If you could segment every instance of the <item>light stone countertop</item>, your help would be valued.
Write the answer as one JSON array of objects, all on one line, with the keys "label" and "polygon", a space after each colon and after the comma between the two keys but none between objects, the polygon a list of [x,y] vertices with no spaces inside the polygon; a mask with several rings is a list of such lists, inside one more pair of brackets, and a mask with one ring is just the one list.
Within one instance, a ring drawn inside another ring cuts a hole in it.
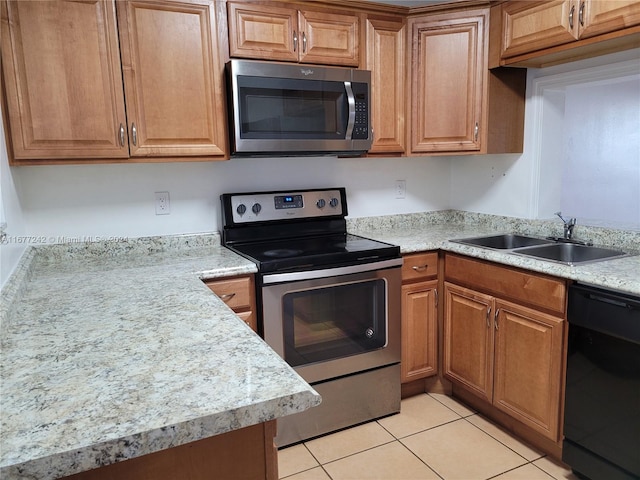
[{"label": "light stone countertop", "polygon": [[[202,283],[201,279],[255,273],[255,264],[221,247],[218,234],[140,239],[119,243],[72,244],[30,248],[0,295],[0,317],[2,336],[1,388],[0,479],[50,479],[171,447],[304,410],[320,403],[319,396]],[[454,239],[502,233],[518,233],[543,237],[562,234],[557,223],[447,211],[346,220],[350,232],[401,246],[402,254],[440,249],[640,295],[640,255],[573,267],[450,242]],[[578,226],[578,238],[637,252],[640,248],[640,233]]]},{"label": "light stone countertop", "polygon": [[576,238],[599,245],[620,249],[631,254],[625,257],[573,266],[518,255],[502,251],[459,244],[449,240],[507,233],[514,233],[544,238],[550,235],[562,236],[562,226],[561,222],[535,221],[454,211],[423,213],[348,220],[349,232],[400,246],[401,253],[405,254],[438,249],[458,253],[499,263],[636,295],[640,295],[640,232],[612,230],[579,225],[576,229]]},{"label": "light stone countertop", "polygon": [[320,396],[305,382],[200,280],[256,272],[254,264],[216,244],[216,239],[209,245],[151,248],[142,241],[113,247],[97,246],[44,247],[42,253],[27,253],[26,279],[13,310],[4,314],[2,334],[0,472],[1,479],[52,479],[186,443],[305,410],[320,403]]}]

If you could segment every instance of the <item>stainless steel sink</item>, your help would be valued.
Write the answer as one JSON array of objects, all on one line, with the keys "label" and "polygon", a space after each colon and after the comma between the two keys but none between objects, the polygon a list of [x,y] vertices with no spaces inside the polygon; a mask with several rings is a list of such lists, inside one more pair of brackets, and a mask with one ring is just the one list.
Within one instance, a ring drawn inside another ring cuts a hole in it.
[{"label": "stainless steel sink", "polygon": [[538,245],[553,244],[553,241],[544,239],[514,234],[501,234],[499,235],[486,236],[452,240],[451,241],[453,242],[486,248],[505,250],[509,250],[517,248],[534,246]]},{"label": "stainless steel sink", "polygon": [[626,252],[612,249],[569,243],[555,243],[546,245],[518,249],[512,253],[561,263],[569,265],[573,265],[604,260],[621,257],[628,255]]}]

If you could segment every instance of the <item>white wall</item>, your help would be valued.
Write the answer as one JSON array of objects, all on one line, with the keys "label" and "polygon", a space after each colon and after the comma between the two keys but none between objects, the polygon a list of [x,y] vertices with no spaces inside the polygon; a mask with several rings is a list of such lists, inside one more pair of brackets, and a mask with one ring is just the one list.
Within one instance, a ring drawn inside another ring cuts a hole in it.
[{"label": "white wall", "polygon": [[[225,162],[199,163],[135,164],[14,167],[11,172],[20,185],[18,195],[29,234],[48,237],[107,236],[140,236],[218,231],[219,195],[226,192],[342,186],[347,188],[350,217],[356,217],[446,209],[448,205],[449,166],[447,160],[419,158],[387,159],[325,157],[321,158],[285,158],[235,159]],[[154,196],[155,191],[168,191],[170,195],[170,215],[155,215]],[[405,199],[395,199],[395,179],[406,179],[407,195]]]},{"label": "white wall", "polygon": [[9,167],[4,135],[2,133],[2,115],[0,115],[0,223],[6,223],[7,227],[5,243],[0,243],[0,287],[2,287],[14,269],[20,257],[26,248],[26,244],[16,242],[13,237],[25,235],[26,231],[21,203],[16,190],[15,180]]},{"label": "white wall", "polygon": [[[554,212],[562,209],[562,195],[568,187],[583,191],[601,188],[592,182],[588,187],[578,182],[568,182],[562,173],[564,159],[567,155],[566,142],[590,123],[591,127],[589,146],[572,153],[574,168],[587,169],[596,164],[602,164],[604,156],[609,154],[626,157],[625,163],[640,161],[640,136],[621,132],[621,128],[605,128],[600,112],[611,111],[612,95],[598,95],[595,90],[589,92],[589,102],[576,101],[574,95],[566,95],[565,88],[544,90],[543,99],[537,98],[533,85],[550,77],[561,86],[563,76],[575,76],[576,72],[614,66],[639,59],[639,49],[619,53],[543,69],[528,69],[525,120],[524,152],[520,155],[494,155],[451,158],[451,208],[482,213],[532,218],[552,218]],[[618,115],[618,122],[627,123],[635,111],[640,111],[638,94],[629,96],[634,86],[625,86],[630,106]],[[613,152],[609,147],[618,143],[622,135],[626,138],[624,149],[618,148]],[[622,215],[631,220],[624,225],[633,224],[638,213],[626,212]],[[616,115],[610,114],[607,121],[611,124]],[[556,135],[547,135],[545,130],[555,131]],[[591,216],[591,224],[598,223],[598,219]],[[637,182],[628,188],[637,189]],[[611,82],[609,88],[617,88]]]}]

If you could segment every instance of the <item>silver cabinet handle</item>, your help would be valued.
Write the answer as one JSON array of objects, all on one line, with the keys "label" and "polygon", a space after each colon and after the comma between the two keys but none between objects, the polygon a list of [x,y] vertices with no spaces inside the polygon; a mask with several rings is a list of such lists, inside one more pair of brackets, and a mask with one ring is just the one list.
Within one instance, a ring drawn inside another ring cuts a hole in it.
[{"label": "silver cabinet handle", "polygon": [[134,146],[137,146],[137,129],[134,122],[133,124],[132,122],[131,132],[132,130],[132,141]]},{"label": "silver cabinet handle", "polygon": [[584,17],[585,5],[585,1],[581,2],[579,10],[579,22],[582,27],[584,27]]},{"label": "silver cabinet handle", "polygon": [[125,129],[123,124],[121,122],[119,130],[119,138],[120,146],[123,147],[124,147],[125,143]]},{"label": "silver cabinet handle", "polygon": [[355,97],[351,86],[351,82],[346,82],[345,80],[344,85],[347,94],[348,106],[348,122],[346,130],[345,135],[346,140],[351,140],[354,126],[356,113],[355,110]]},{"label": "silver cabinet handle", "polygon": [[497,309],[494,316],[494,324],[495,330],[498,330],[498,318],[500,310],[501,309]]},{"label": "silver cabinet handle", "polygon": [[303,53],[306,54],[307,46],[307,42],[306,33],[304,32],[302,32],[302,37],[303,49]]},{"label": "silver cabinet handle", "polygon": [[486,318],[487,328],[490,328],[490,322],[491,306],[487,307],[487,311]]},{"label": "silver cabinet handle", "polygon": [[224,301],[226,303],[232,299],[236,294],[237,293],[229,293],[231,294],[226,294],[220,295],[220,299]]},{"label": "silver cabinet handle", "polygon": [[479,127],[479,123],[477,122],[475,123],[474,132],[474,141],[478,142]]},{"label": "silver cabinet handle", "polygon": [[297,31],[295,29],[293,32],[293,51],[295,52],[297,51],[298,39]]},{"label": "silver cabinet handle", "polygon": [[427,270],[428,266],[426,263],[425,265],[417,266],[413,266],[412,269],[417,272],[421,272]]},{"label": "silver cabinet handle", "polygon": [[574,17],[575,5],[572,5],[569,15],[569,24],[572,31],[574,27]]},{"label": "silver cabinet handle", "polygon": [[437,288],[435,290],[434,288],[435,300],[435,306],[437,309],[439,302],[439,296]]}]

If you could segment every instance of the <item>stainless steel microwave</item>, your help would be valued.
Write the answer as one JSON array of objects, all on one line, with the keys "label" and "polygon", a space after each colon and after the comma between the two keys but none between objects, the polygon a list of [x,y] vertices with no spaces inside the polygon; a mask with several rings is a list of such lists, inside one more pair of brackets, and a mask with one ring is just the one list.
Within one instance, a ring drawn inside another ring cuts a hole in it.
[{"label": "stainless steel microwave", "polygon": [[370,115],[370,71],[345,68],[240,60],[232,60],[227,64],[232,154],[236,156],[360,155],[368,150],[373,142]]}]

